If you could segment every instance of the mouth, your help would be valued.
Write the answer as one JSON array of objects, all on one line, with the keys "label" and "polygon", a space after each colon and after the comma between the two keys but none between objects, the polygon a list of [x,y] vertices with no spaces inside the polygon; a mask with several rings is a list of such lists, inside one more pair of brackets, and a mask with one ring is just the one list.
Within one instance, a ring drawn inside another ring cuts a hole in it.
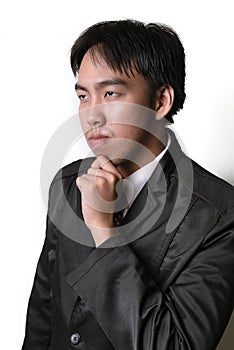
[{"label": "mouth", "polygon": [[110,139],[110,136],[100,133],[94,133],[96,134],[92,134],[88,137],[88,141],[90,145],[94,147],[103,143],[104,143]]}]

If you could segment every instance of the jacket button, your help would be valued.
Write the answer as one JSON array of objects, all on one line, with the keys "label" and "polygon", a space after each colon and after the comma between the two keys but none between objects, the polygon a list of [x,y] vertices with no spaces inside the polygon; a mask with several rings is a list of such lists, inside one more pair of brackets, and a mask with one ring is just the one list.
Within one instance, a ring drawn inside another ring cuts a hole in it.
[{"label": "jacket button", "polygon": [[73,345],[77,345],[80,341],[80,335],[77,333],[75,333],[71,335],[70,340]]}]

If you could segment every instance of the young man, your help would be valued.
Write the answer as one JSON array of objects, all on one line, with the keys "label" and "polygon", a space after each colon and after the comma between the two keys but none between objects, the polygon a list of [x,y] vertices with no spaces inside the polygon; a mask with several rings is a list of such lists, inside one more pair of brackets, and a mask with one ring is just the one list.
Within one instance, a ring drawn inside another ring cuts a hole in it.
[{"label": "young man", "polygon": [[147,25],[135,21],[126,20],[100,23],[88,29],[76,40],[71,52],[71,63],[73,71],[77,76],[76,91],[80,101],[80,120],[88,143],[96,157],[77,161],[61,169],[51,182],[45,243],[40,257],[28,309],[26,331],[23,350],[113,349],[122,350],[213,350],[217,346],[232,312],[234,300],[234,190],[232,186],[211,174],[192,161],[182,152],[174,134],[166,126],[173,121],[173,117],[183,106],[185,95],[184,89],[185,69],[183,47],[176,33],[167,26],[156,24]]}]

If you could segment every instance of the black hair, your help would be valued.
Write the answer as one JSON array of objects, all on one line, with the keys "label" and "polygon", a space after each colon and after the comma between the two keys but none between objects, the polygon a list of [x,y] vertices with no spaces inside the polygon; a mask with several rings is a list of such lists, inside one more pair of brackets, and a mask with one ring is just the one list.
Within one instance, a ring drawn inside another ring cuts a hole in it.
[{"label": "black hair", "polygon": [[78,74],[83,57],[89,49],[92,55],[98,52],[110,68],[128,74],[129,70],[134,76],[133,68],[144,77],[148,84],[151,99],[154,99],[156,93],[159,88],[163,86],[171,86],[174,90],[174,101],[171,109],[166,117],[169,122],[173,123],[173,117],[183,106],[185,98],[185,55],[183,46],[176,32],[168,26],[158,23],[153,23],[145,24],[136,20],[124,20],[100,22],[90,27],[81,34],[75,42],[71,50],[71,65],[74,75]]}]

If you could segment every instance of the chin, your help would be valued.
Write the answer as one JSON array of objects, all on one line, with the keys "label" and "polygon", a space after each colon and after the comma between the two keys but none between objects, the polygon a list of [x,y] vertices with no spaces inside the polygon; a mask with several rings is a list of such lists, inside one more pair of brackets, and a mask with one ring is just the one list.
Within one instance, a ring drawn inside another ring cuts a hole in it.
[{"label": "chin", "polygon": [[126,159],[118,158],[115,158],[111,159],[111,161],[116,167],[127,163],[128,161]]},{"label": "chin", "polygon": [[96,157],[100,156],[104,156],[111,160],[114,165],[118,165],[126,162],[127,161],[126,159],[127,157],[126,150],[121,150],[119,149],[117,153],[115,148],[114,151],[110,146],[109,148],[105,147],[98,146],[92,149],[92,150]]}]

